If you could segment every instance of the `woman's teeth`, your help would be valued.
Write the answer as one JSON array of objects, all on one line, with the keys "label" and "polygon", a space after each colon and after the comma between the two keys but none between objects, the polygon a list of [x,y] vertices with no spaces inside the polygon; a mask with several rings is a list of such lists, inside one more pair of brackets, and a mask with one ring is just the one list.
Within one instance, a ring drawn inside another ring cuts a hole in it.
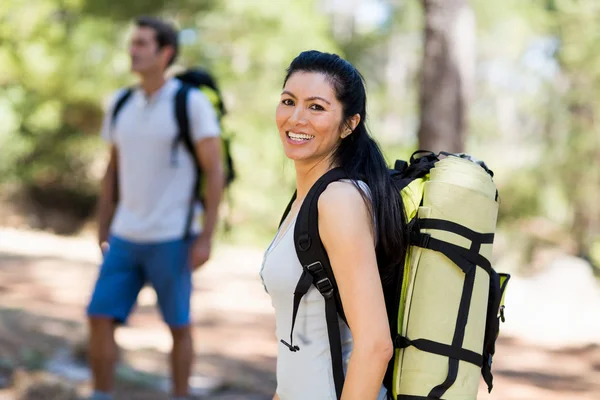
[{"label": "woman's teeth", "polygon": [[306,141],[311,139],[315,137],[312,135],[305,134],[301,133],[295,133],[288,131],[287,134],[287,136],[291,139],[295,141]]}]

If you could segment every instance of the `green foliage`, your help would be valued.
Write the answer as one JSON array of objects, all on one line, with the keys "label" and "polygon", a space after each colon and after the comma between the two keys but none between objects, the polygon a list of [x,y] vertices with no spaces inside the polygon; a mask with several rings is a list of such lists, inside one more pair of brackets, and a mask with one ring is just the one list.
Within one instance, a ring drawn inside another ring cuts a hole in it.
[{"label": "green foliage", "polygon": [[[317,13],[318,1],[225,1],[195,0],[120,2],[42,0],[35,3],[9,0],[0,12],[0,64],[6,72],[0,79],[0,112],[10,122],[0,127],[0,140],[5,156],[0,161],[1,183],[16,182],[29,193],[58,195],[57,188],[70,196],[79,193],[82,197],[80,204],[93,204],[86,200],[97,191],[105,150],[97,135],[103,115],[103,106],[108,96],[120,87],[134,81],[128,70],[126,42],[131,19],[139,14],[161,15],[175,20],[182,30],[182,52],[179,67],[199,65],[209,68],[217,77],[225,96],[229,115],[224,122],[227,132],[234,132],[233,151],[239,178],[232,188],[233,208],[230,219],[236,226],[251,227],[252,236],[265,237],[274,231],[278,216],[292,192],[292,169],[284,158],[273,119],[285,70],[290,61],[301,51],[313,48],[330,51],[339,51],[328,32],[327,19]],[[282,20],[281,15],[295,15]]]},{"label": "green foliage", "polygon": [[[229,112],[224,121],[225,130],[233,136],[232,149],[239,177],[231,189],[230,222],[235,227],[228,239],[264,244],[276,229],[278,218],[293,191],[294,166],[284,157],[273,118],[286,68],[298,53],[309,48],[339,53],[355,64],[365,77],[369,98],[367,123],[391,162],[398,158],[406,159],[414,149],[419,110],[417,85],[421,60],[423,10],[418,1],[357,1],[354,15],[349,8],[330,8],[327,0],[138,0],[133,2],[84,0],[3,0],[0,10],[0,130],[0,184],[14,183],[45,207],[54,205],[88,218],[91,214],[106,153],[98,135],[106,100],[116,89],[135,81],[129,72],[127,36],[132,18],[140,14],[165,16],[175,21],[182,30],[182,52],[177,67],[201,65],[216,74]],[[600,5],[596,0],[509,0],[503,1],[471,0],[477,19],[477,84],[469,108],[468,151],[481,158],[495,171],[501,198],[500,222],[511,223],[528,216],[543,216],[574,232],[583,249],[590,249],[600,225],[600,202],[598,198],[600,175],[600,133],[598,129],[600,78],[600,30],[597,18]],[[377,3],[385,8],[386,18],[366,25],[359,21],[364,7]]]},{"label": "green foliage", "polygon": [[80,0],[82,12],[97,17],[104,17],[116,22],[127,23],[132,19],[141,15],[151,15],[164,14],[170,11],[175,14],[184,10],[193,11],[197,13],[208,11],[215,6],[218,2],[217,0],[147,0],[125,1],[108,1]]},{"label": "green foliage", "polygon": [[[201,64],[207,67],[217,76],[226,100],[229,113],[224,120],[225,130],[233,133],[232,150],[238,173],[238,179],[232,186],[233,209],[230,218],[232,224],[236,227],[231,233],[231,240],[246,240],[250,237],[257,238],[263,245],[277,228],[278,219],[293,192],[293,167],[284,157],[274,119],[275,108],[278,104],[285,71],[291,60],[303,50],[318,49],[325,51],[339,51],[328,34],[326,19],[316,14],[317,1],[300,1],[272,2],[258,0],[238,1],[223,1],[219,9],[196,17],[182,18],[180,23],[183,29],[189,29],[190,43],[183,46],[180,64],[188,66]],[[293,18],[281,18],[282,15],[293,15]]]},{"label": "green foliage", "polygon": [[77,2],[68,2],[45,0],[34,3],[28,2],[11,2],[1,10],[0,59],[5,73],[0,84],[3,111],[12,117],[13,123],[1,128],[0,138],[7,157],[2,159],[0,170],[5,178],[15,178],[27,186],[59,185],[88,192],[93,189],[89,178],[89,168],[95,156],[96,141],[95,137],[102,115],[102,110],[97,97],[103,82],[114,81],[110,60],[115,35],[111,30],[109,24],[96,21],[82,14]]},{"label": "green foliage", "polygon": [[[478,18],[480,50],[480,67],[485,78],[480,82],[478,96],[473,103],[472,124],[479,133],[471,136],[470,141],[477,149],[490,156],[494,163],[504,161],[499,177],[502,181],[503,202],[501,206],[500,222],[512,222],[523,217],[540,216],[557,223],[563,227],[565,234],[576,241],[579,255],[588,255],[600,228],[600,203],[598,199],[600,176],[600,135],[597,122],[600,104],[596,94],[600,88],[600,58],[597,48],[600,37],[597,21],[600,4],[594,0],[572,1],[538,1],[524,2],[516,0],[497,3],[480,0],[474,2]],[[507,161],[512,159],[512,167]]]}]

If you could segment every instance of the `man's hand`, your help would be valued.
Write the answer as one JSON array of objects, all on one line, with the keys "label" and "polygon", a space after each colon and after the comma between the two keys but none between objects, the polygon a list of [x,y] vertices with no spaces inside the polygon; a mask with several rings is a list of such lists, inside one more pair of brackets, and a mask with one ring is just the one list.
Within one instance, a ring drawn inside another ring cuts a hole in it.
[{"label": "man's hand", "polygon": [[207,262],[210,257],[212,242],[210,237],[201,234],[195,241],[191,249],[190,260],[190,264],[193,272]]},{"label": "man's hand", "polygon": [[107,240],[101,240],[99,244],[100,250],[103,257],[108,251],[110,246]]}]

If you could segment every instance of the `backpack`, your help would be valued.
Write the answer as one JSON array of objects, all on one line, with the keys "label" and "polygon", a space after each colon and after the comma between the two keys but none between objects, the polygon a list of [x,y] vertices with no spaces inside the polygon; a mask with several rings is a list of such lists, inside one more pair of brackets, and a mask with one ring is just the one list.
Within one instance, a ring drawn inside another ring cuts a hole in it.
[{"label": "backpack", "polygon": [[[202,171],[191,136],[187,106],[188,94],[190,90],[199,89],[204,93],[212,104],[217,114],[218,121],[221,126],[222,118],[227,114],[221,94],[214,78],[206,70],[196,67],[185,70],[174,77],[182,83],[176,94],[174,104],[178,129],[178,134],[173,140],[171,147],[171,156],[172,162],[176,162],[176,150],[180,141],[190,154],[193,160],[195,168],[195,178],[192,195],[186,219],[184,238],[189,238],[194,212],[194,204],[202,201],[203,182],[202,177]],[[235,180],[236,175],[231,154],[231,138],[222,133],[220,137],[223,151],[225,172],[225,189]],[[111,116],[111,126],[114,126],[117,116],[134,92],[134,88],[130,87],[125,89],[116,101]],[[118,180],[118,174],[115,169],[115,175],[114,202],[118,200],[119,195]]]},{"label": "backpack", "polygon": [[[492,180],[493,172],[483,163],[465,154],[435,153],[417,150],[408,161],[398,160],[390,171],[393,185],[401,194],[406,214],[409,240],[404,264],[397,267],[395,283],[383,288],[394,349],[383,383],[391,400],[476,399],[480,373],[491,393],[493,385],[491,367],[500,320],[504,321],[504,294],[510,275],[496,273],[489,260],[498,210],[498,193]],[[290,341],[280,340],[293,352],[301,350],[293,342],[293,330],[301,299],[313,284],[324,298],[333,376],[338,400],[342,392],[344,376],[338,316],[346,322],[335,278],[318,230],[318,198],[330,183],[349,178],[342,168],[334,168],[322,176],[311,188],[299,210],[294,231],[294,243],[303,271],[295,290]],[[461,224],[457,219],[470,214],[474,215],[469,224]],[[297,194],[294,194],[283,215],[280,225],[289,212]],[[483,232],[467,225],[485,226]]]}]

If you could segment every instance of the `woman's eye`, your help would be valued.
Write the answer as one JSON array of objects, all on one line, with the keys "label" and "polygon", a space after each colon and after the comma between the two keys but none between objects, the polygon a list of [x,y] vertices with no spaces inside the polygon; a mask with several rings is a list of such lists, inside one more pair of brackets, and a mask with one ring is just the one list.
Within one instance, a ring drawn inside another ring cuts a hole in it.
[{"label": "woman's eye", "polygon": [[290,99],[285,99],[281,101],[282,104],[287,106],[291,106],[293,105],[293,101]]},{"label": "woman's eye", "polygon": [[325,109],[321,106],[317,104],[314,104],[309,107],[313,110],[321,111]]}]

